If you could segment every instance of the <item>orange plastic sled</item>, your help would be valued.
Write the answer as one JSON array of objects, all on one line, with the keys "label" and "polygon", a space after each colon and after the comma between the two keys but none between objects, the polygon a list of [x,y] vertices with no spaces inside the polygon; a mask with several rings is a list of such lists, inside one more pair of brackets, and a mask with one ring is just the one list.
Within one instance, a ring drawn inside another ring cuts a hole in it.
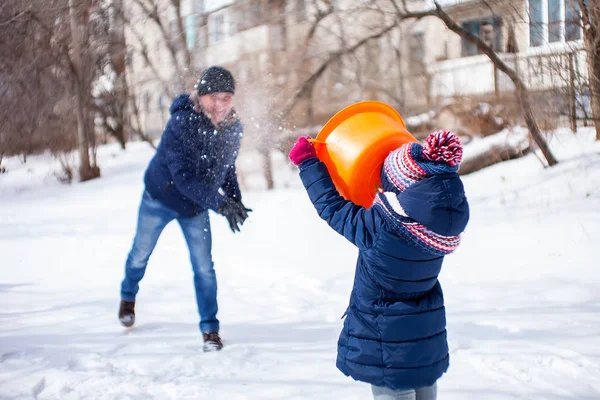
[{"label": "orange plastic sled", "polygon": [[389,153],[402,145],[416,140],[406,129],[405,123],[399,113],[390,106],[384,103],[373,101],[364,101],[352,105],[345,108],[332,117],[321,130],[314,141],[318,158],[326,164],[337,189],[343,197],[357,204],[367,208],[371,207],[376,193],[381,184],[380,179],[380,173],[383,162]]}]

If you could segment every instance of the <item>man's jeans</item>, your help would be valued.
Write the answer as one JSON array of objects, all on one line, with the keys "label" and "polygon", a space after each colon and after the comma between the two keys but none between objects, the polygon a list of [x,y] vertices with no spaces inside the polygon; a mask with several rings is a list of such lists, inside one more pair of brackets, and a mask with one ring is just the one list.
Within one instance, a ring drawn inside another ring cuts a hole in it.
[{"label": "man's jeans", "polygon": [[437,384],[434,385],[413,390],[401,390],[395,391],[391,389],[372,385],[372,391],[374,400],[436,400],[437,394]]},{"label": "man's jeans", "polygon": [[153,251],[161,233],[168,223],[176,218],[180,225],[189,249],[194,278],[195,291],[200,321],[200,329],[202,333],[219,332],[219,322],[216,316],[218,311],[217,298],[217,283],[211,253],[211,233],[208,210],[190,218],[180,218],[177,212],[167,207],[144,191],[139,211],[137,229],[133,245],[126,262],[124,279],[121,286],[121,299],[128,301],[134,301],[139,288],[139,282],[143,278],[149,258]]}]

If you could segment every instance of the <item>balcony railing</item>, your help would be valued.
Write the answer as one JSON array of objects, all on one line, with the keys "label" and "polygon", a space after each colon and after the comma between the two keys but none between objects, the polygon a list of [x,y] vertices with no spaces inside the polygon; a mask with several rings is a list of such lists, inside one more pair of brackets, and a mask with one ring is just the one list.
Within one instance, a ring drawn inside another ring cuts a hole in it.
[{"label": "balcony railing", "polygon": [[[442,61],[431,66],[428,71],[431,76],[431,96],[439,98],[462,96],[472,96],[504,93],[514,91],[514,86],[511,80],[501,71],[497,70],[486,55],[475,56]],[[541,91],[566,88],[572,84],[580,88],[585,84],[587,71],[585,51],[578,49],[563,50],[559,51],[551,51],[531,53],[499,54],[500,58],[512,68],[516,70],[529,90],[536,91]]]}]

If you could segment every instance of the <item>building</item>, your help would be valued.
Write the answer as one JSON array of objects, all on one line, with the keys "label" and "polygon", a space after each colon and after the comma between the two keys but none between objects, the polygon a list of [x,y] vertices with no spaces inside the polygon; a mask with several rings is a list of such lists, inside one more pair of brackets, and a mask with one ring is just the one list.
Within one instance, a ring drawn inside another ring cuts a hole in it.
[{"label": "building", "polygon": [[[539,92],[569,90],[572,78],[579,92],[585,85],[587,73],[586,58],[583,46],[580,11],[575,0],[498,0],[492,1],[464,0],[446,2],[446,12],[458,23],[470,33],[482,39],[495,50],[503,61],[518,72],[530,91]],[[428,41],[426,47],[429,55],[428,68],[431,75],[430,96],[437,99],[458,96],[510,95],[514,90],[514,85],[503,73],[496,70],[487,56],[481,53],[475,45],[449,31],[440,21],[431,22],[427,19],[426,26],[421,27],[428,37],[437,39]]]},{"label": "building", "polygon": [[[369,8],[356,0],[331,0],[320,2],[301,0],[183,0],[179,12],[166,2],[156,12],[162,22],[162,29],[141,9],[132,6],[128,37],[133,45],[130,80],[137,91],[143,121],[148,132],[159,134],[168,116],[167,108],[174,93],[191,88],[190,78],[182,85],[186,71],[196,76],[206,66],[220,64],[230,68],[235,74],[239,89],[236,98],[248,132],[266,140],[282,129],[319,126],[344,106],[365,99],[381,100],[390,103],[406,116],[433,107],[445,99],[460,96],[495,97],[512,96],[514,86],[475,45],[448,30],[440,20],[431,17],[402,23],[380,36],[369,41],[352,53],[346,51],[362,39],[393,23],[394,14],[389,2],[373,2]],[[458,24],[490,45],[508,65],[518,70],[523,80],[533,92],[561,91],[567,93],[584,91],[586,69],[579,15],[575,0],[446,0],[443,4],[445,10]],[[309,89],[296,98],[303,85],[323,65],[327,66]],[[409,2],[412,11],[428,10],[429,0],[414,0]],[[294,98],[295,106],[283,119],[281,113]],[[191,58],[191,68],[185,67],[186,48]],[[314,22],[323,16],[328,16],[315,29]],[[175,60],[180,64],[179,72],[174,68]]]}]

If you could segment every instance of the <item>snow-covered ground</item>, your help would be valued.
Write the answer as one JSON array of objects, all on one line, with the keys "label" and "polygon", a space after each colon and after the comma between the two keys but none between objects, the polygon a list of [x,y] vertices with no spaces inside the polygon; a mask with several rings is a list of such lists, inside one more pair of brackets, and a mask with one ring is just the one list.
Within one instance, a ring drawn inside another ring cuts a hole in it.
[{"label": "snow-covered ground", "polygon": [[[232,235],[222,217],[213,215],[214,255],[219,282],[220,319],[226,347],[219,353],[202,354],[188,253],[177,224],[167,227],[150,262],[137,299],[137,324],[131,331],[121,327],[116,317],[123,265],[133,237],[143,171],[154,151],[145,144],[135,143],[124,153],[111,144],[98,151],[103,179],[69,186],[57,183],[53,175],[54,162],[47,156],[31,157],[25,165],[12,158],[6,164],[9,172],[0,176],[0,399],[369,399],[370,388],[343,376],[335,367],[336,343],[352,282],[356,250],[319,220],[292,169],[278,156],[277,191],[261,191],[262,182],[257,174],[246,175],[245,202],[255,210],[240,234]],[[600,399],[600,264],[597,247],[600,240],[600,143],[594,143],[592,130],[582,130],[577,136],[559,131],[551,145],[562,162],[555,168],[544,170],[534,154],[464,177],[473,217],[458,252],[447,257],[441,280],[446,297],[451,358],[451,369],[439,382],[440,400],[563,399]],[[239,163],[249,166],[258,164],[248,157]]]}]

